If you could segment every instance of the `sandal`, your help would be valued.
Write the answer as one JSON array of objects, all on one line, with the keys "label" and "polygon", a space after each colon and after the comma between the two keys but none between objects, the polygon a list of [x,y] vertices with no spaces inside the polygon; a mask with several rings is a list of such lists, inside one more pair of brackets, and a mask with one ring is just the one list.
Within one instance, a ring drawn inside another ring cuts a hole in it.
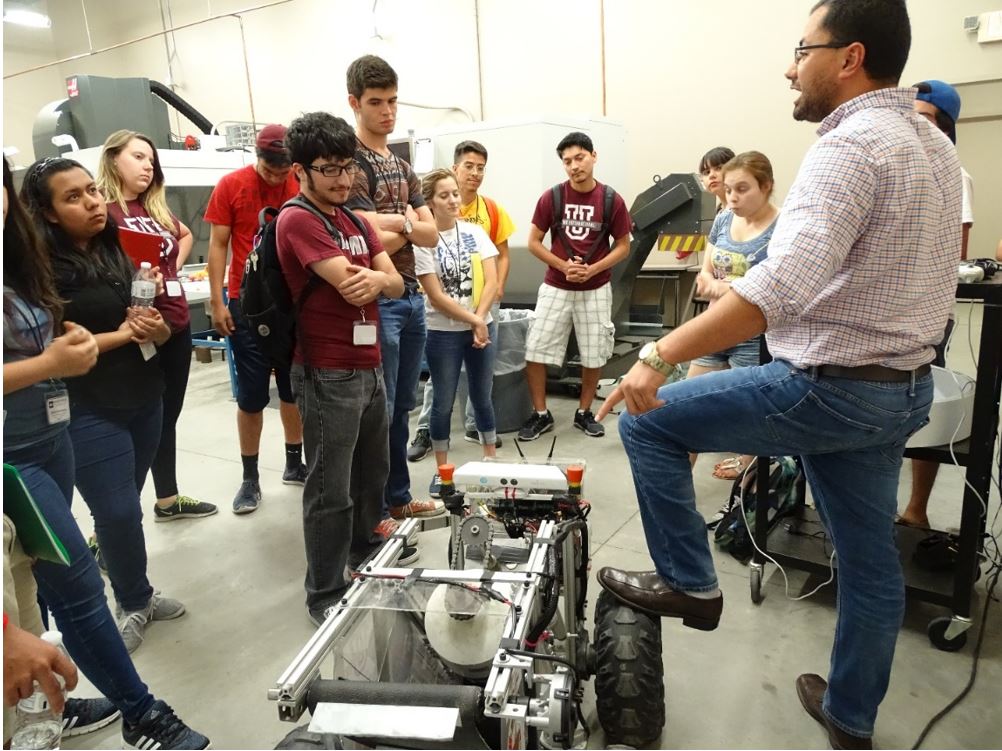
[{"label": "sandal", "polygon": [[735,480],[743,474],[751,462],[746,460],[741,456],[735,456],[717,463],[714,467],[713,474],[714,478],[732,481]]}]

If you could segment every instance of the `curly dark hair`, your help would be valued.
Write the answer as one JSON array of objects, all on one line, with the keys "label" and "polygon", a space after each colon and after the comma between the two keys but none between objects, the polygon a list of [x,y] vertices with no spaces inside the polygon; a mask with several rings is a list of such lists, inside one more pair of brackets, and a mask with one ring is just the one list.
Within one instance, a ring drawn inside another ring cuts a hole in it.
[{"label": "curly dark hair", "polygon": [[379,89],[396,88],[398,84],[398,77],[393,68],[383,59],[374,55],[365,55],[355,60],[349,65],[346,75],[346,81],[348,93],[357,98],[361,98],[363,93],[367,89]]},{"label": "curly dark hair", "polygon": [[[64,304],[56,289],[48,250],[41,240],[31,219],[15,192],[12,171],[5,157],[3,163],[3,186],[7,196],[8,209],[3,228],[3,264],[4,284],[12,289],[27,302],[48,310],[56,332],[61,318]],[[7,314],[7,302],[5,298],[4,310]]]},{"label": "curly dark hair", "polygon": [[302,115],[292,121],[286,134],[285,142],[292,162],[308,167],[317,158],[332,159],[346,159],[355,156],[356,142],[354,130],[345,120],[326,112],[311,112]]}]

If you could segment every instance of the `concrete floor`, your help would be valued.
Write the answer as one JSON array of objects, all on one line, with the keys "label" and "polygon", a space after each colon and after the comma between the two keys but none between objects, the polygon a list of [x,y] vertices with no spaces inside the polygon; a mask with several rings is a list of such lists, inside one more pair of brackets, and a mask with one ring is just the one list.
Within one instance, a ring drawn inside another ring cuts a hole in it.
[{"label": "concrete floor", "polygon": [[[260,464],[264,500],[257,513],[237,517],[229,509],[241,473],[226,368],[218,359],[210,365],[193,362],[187,401],[179,426],[179,478],[182,492],[220,504],[220,514],[206,519],[154,524],[151,512],[145,518],[150,577],[155,587],[187,604],[187,614],[177,621],[154,623],[134,658],[139,672],[157,696],[166,699],[189,724],[211,737],[214,748],[272,748],[293,727],[278,720],[276,706],[265,698],[267,690],[314,631],[305,614],[302,580],[305,564],[298,488],[282,485],[283,441],[277,410],[266,414]],[[793,680],[802,672],[826,673],[835,620],[831,587],[803,602],[786,599],[782,577],[773,565],[767,568],[764,603],[750,602],[747,569],[728,555],[715,553],[726,606],[719,629],[709,634],[685,629],[676,621],[664,621],[663,635],[668,717],[660,748],[827,748],[827,738],[797,703]],[[924,631],[930,619],[946,613],[945,609],[911,601],[899,640],[890,690],[882,706],[875,737],[878,748],[911,747],[924,724],[958,694],[968,679],[976,630],[962,652],[946,654],[931,647]],[[583,456],[590,464],[584,487],[592,505],[593,571],[606,564],[632,569],[650,568],[629,470],[613,420],[604,439],[589,439],[571,428],[572,400],[553,397],[551,407],[557,420],[557,454]],[[1002,682],[1002,607],[993,604],[975,691],[929,736],[928,748],[986,748],[1002,746],[998,711]],[[958,469],[943,468],[929,513],[938,528],[957,527],[963,480]],[[724,501],[729,485],[709,476],[717,455],[701,456],[694,472],[699,508],[708,515]],[[968,311],[962,308],[950,360],[955,369],[972,374],[974,365],[968,347]],[[422,534],[422,565],[445,565],[446,532],[440,529]],[[102,733],[65,740],[63,748],[121,748],[118,723]],[[417,492],[425,491],[434,467],[430,458],[410,467]],[[789,573],[791,597],[808,591],[821,582],[795,571]],[[589,746],[604,747],[590,693],[583,705],[593,732]],[[457,464],[476,458],[476,447],[458,439],[453,456]],[[85,505],[78,499],[74,508],[85,533],[92,527]],[[905,463],[899,498],[907,499],[911,476]],[[549,438],[530,446],[533,454],[546,455]],[[971,334],[977,347],[980,312],[975,309]],[[507,435],[501,457],[518,458]],[[983,584],[978,584],[977,621],[985,601]],[[143,497],[147,510],[153,503],[151,482]],[[83,681],[78,695],[94,695],[94,688]],[[993,490],[992,509],[998,508],[998,492]]]}]

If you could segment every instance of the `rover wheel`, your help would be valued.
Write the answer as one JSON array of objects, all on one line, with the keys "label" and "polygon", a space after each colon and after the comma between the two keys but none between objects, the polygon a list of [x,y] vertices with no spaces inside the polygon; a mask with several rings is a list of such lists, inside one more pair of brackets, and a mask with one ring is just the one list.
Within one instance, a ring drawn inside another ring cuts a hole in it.
[{"label": "rover wheel", "polygon": [[608,592],[602,591],[597,600],[594,633],[596,660],[595,688],[598,717],[606,736],[606,744],[619,744],[639,747],[659,739],[666,720],[660,619],[633,609],[618,602]]}]

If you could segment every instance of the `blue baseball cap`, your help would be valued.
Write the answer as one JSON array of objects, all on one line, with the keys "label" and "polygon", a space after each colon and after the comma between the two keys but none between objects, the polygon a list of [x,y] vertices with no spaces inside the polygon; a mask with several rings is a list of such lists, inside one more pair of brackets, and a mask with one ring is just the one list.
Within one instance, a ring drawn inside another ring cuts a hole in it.
[{"label": "blue baseball cap", "polygon": [[918,92],[915,99],[931,103],[949,117],[954,123],[958,120],[961,108],[961,99],[955,88],[947,83],[939,80],[930,80],[917,83]]}]

